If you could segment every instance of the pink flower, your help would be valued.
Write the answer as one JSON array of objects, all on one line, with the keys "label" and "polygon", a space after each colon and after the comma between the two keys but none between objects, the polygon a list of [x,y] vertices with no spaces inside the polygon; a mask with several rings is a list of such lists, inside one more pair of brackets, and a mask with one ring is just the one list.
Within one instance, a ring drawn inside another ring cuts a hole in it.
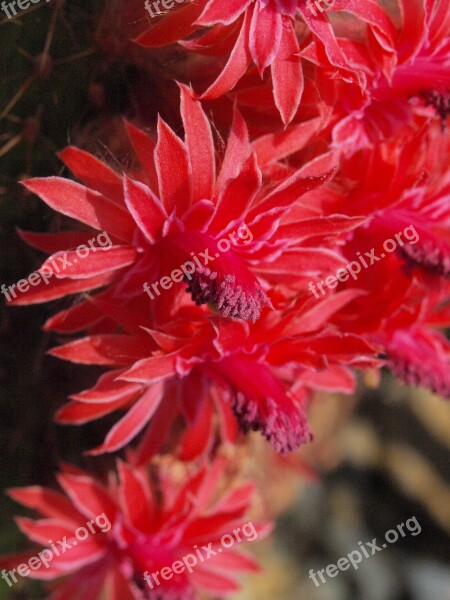
[{"label": "pink flower", "polygon": [[[304,39],[307,31],[311,32],[314,41],[334,68],[341,71],[342,76],[351,77],[364,86],[364,73],[355,63],[347,58],[327,13],[342,11],[350,12],[368,26],[367,42],[375,61],[388,73],[394,60],[393,42],[395,30],[389,17],[376,2],[369,0],[360,1],[336,0],[327,3],[329,7],[324,6],[321,0],[305,2],[301,0],[202,0],[170,11],[167,15],[136,38],[137,42],[145,46],[162,46],[179,41],[185,48],[210,55],[228,56],[225,66],[214,82],[201,96],[205,99],[215,99],[234,88],[253,62],[262,77],[268,66],[271,71],[274,99],[284,123],[288,124],[296,113],[302,97],[304,81],[297,30]],[[203,34],[187,41],[180,42],[195,31]],[[202,33],[202,28],[211,28]]]},{"label": "pink flower", "polygon": [[338,284],[337,290],[361,290],[361,294],[331,317],[331,321],[339,328],[359,334],[370,343],[375,343],[386,356],[388,366],[407,383],[425,386],[442,395],[448,396],[450,356],[448,340],[436,329],[450,326],[448,311],[445,307],[450,292],[449,181],[447,165],[438,158],[448,155],[449,136],[434,122],[401,146],[398,139],[358,152],[341,162],[341,168],[329,189],[321,192],[324,211],[348,211],[348,216],[362,213],[367,215],[367,221],[354,231],[342,250],[349,262],[353,262],[355,275]]},{"label": "pink flower", "polygon": [[[181,110],[185,131],[184,142],[160,118],[157,145],[146,133],[128,124],[127,131],[141,165],[132,178],[128,175],[120,176],[90,154],[71,147],[61,152],[61,157],[83,184],[57,177],[32,179],[26,182],[26,187],[37,194],[51,207],[91,228],[91,233],[75,231],[53,234],[22,233],[24,239],[36,247],[52,254],[40,270],[53,275],[49,282],[30,289],[15,300],[15,304],[49,301],[63,296],[102,288],[101,299],[117,303],[130,303],[154,322],[168,320],[183,296],[187,283],[180,282],[150,294],[149,284],[168,277],[187,262],[206,257],[187,281],[193,300],[199,304],[209,303],[225,316],[255,321],[268,303],[266,292],[279,273],[291,270],[297,253],[303,254],[300,268],[310,254],[332,264],[337,258],[329,252],[318,248],[299,250],[296,231],[288,235],[279,229],[294,203],[307,191],[324,183],[331,174],[311,175],[307,168],[274,186],[263,183],[255,152],[249,144],[246,126],[240,115],[236,112],[226,151],[217,176],[213,138],[210,125],[198,101],[193,100],[188,88],[181,86]],[[67,332],[82,329],[99,320],[98,314],[86,300],[67,313],[53,318],[50,326]],[[75,246],[86,242],[95,230],[106,231],[112,244],[108,247],[95,246],[82,260],[77,257]],[[229,245],[226,253],[222,239]]]},{"label": "pink flower", "polygon": [[[283,453],[296,449],[311,438],[305,415],[306,403],[313,388],[351,392],[354,388],[353,376],[348,366],[361,368],[379,365],[373,348],[354,335],[347,335],[335,330],[326,330],[327,319],[360,293],[351,291],[334,295],[317,304],[314,299],[303,296],[294,311],[273,311],[253,325],[190,313],[189,320],[177,319],[165,328],[126,335],[92,335],[53,349],[52,355],[77,363],[102,365],[115,369],[103,376],[94,388],[72,397],[72,402],[58,412],[58,422],[66,424],[80,424],[97,419],[116,410],[127,410],[125,414],[111,430],[103,444],[92,453],[116,452],[146,428],[133,459],[139,464],[146,463],[167,439],[176,440],[169,430],[181,416],[185,424],[179,436],[178,451],[181,457],[188,459],[210,451],[218,434],[225,443],[236,439],[236,425],[231,413],[232,409],[243,431],[260,430],[276,451]],[[103,311],[113,317],[115,309],[103,304]],[[219,429],[216,434],[215,414],[219,416]],[[130,313],[127,321],[132,322],[134,315]]]},{"label": "pink flower", "polygon": [[[118,461],[118,480],[111,478],[107,487],[79,469],[68,466],[57,478],[65,494],[37,486],[9,490],[9,495],[19,503],[38,512],[43,517],[36,520],[23,517],[16,519],[20,528],[32,541],[47,548],[47,566],[43,560],[30,571],[30,577],[47,581],[59,579],[50,600],[74,600],[81,597],[85,600],[99,600],[105,596],[110,600],[197,600],[199,590],[222,596],[239,589],[234,573],[259,570],[253,558],[237,549],[238,543],[265,537],[271,525],[245,521],[254,491],[253,483],[237,487],[219,498],[216,488],[224,478],[226,463],[218,458],[211,466],[202,468],[189,475],[186,470],[181,478],[175,476],[176,469],[158,468],[151,479],[144,470],[134,469],[124,462]],[[188,553],[198,559],[189,571],[185,562],[168,579],[150,575],[183,559]],[[38,555],[38,549],[30,554],[0,558],[0,565],[8,569]]]},{"label": "pink flower", "polygon": [[450,14],[446,0],[439,0],[435,2],[399,0],[402,15],[395,46],[397,61],[391,72],[387,74],[371,69],[371,59],[364,49],[359,49],[360,62],[365,65],[367,76],[367,89],[362,91],[342,81],[331,81],[319,71],[319,86],[323,97],[328,97],[335,111],[336,125],[333,131],[333,144],[348,153],[390,138],[402,131],[414,135],[414,130],[419,127],[422,120],[434,117],[445,123],[450,115],[450,39],[448,35],[450,24]]}]

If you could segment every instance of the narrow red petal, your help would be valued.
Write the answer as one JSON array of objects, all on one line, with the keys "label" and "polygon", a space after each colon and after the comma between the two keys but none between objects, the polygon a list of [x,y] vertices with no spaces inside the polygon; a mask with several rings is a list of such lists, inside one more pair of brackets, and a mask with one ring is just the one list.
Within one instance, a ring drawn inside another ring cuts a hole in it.
[{"label": "narrow red petal", "polygon": [[90,226],[96,229],[105,231],[123,240],[131,242],[136,225],[126,211],[101,194],[75,182],[58,177],[30,179],[24,182],[25,187],[40,197],[49,206],[55,210]]},{"label": "narrow red petal", "polygon": [[89,336],[52,349],[49,354],[53,356],[79,364],[93,364],[105,366],[115,366],[128,365],[141,358],[143,353],[141,340],[130,335],[105,335]]},{"label": "narrow red petal", "polygon": [[233,119],[230,134],[227,143],[226,149],[221,168],[216,185],[216,196],[221,190],[226,181],[237,176],[242,167],[242,165],[251,153],[251,149],[249,139],[249,135],[246,123],[235,104],[233,114]]},{"label": "narrow red petal", "polygon": [[88,423],[101,418],[117,410],[123,406],[128,402],[128,398],[108,403],[96,404],[85,404],[81,402],[69,402],[56,412],[55,417],[55,421],[62,425],[80,425]]},{"label": "narrow red petal", "polygon": [[181,95],[181,114],[183,121],[185,133],[185,140],[190,162],[192,174],[193,198],[194,203],[201,200],[207,199],[211,199],[215,180],[215,151],[213,138],[210,124],[199,102],[193,99],[191,90],[187,86],[179,84]]},{"label": "narrow red petal", "polygon": [[139,466],[146,465],[151,459],[160,449],[163,444],[167,439],[173,422],[178,413],[171,402],[164,398],[157,409],[141,440],[135,453],[133,453],[133,464]]},{"label": "narrow red petal", "polygon": [[201,98],[210,100],[215,99],[232,90],[237,83],[245,73],[251,61],[251,56],[248,47],[249,25],[249,16],[246,14],[243,21],[237,41],[224,68],[213,84],[202,94]]},{"label": "narrow red petal", "polygon": [[150,243],[154,242],[160,238],[164,223],[167,218],[167,214],[161,202],[148,187],[141,183],[133,180],[126,176],[124,178],[125,201],[129,210],[138,226]]},{"label": "narrow red petal", "polygon": [[282,29],[283,33],[278,54],[271,66],[273,85],[273,90],[275,103],[279,111],[285,125],[289,124],[296,114],[303,93],[304,85],[303,71],[301,62],[301,58],[297,55],[300,50],[295,32],[290,19],[284,17],[284,23]]},{"label": "narrow red petal", "polygon": [[95,240],[94,232],[90,233],[74,231],[63,231],[56,233],[39,233],[17,229],[21,239],[31,246],[47,254],[53,254],[59,251],[73,249],[81,245],[85,245],[91,240]]},{"label": "narrow red petal", "polygon": [[209,1],[201,15],[197,20],[197,23],[206,26],[210,26],[219,23],[227,25],[233,23],[246,9],[253,0],[229,0],[225,3],[214,0],[209,0]]},{"label": "narrow red petal", "polygon": [[77,509],[83,514],[90,518],[94,518],[105,513],[106,516],[112,523],[117,511],[116,504],[107,490],[98,482],[87,476],[80,476],[63,473],[58,475],[58,481]]},{"label": "narrow red petal", "polygon": [[111,429],[102,445],[88,452],[89,455],[98,455],[107,452],[114,452],[123,447],[136,437],[140,431],[144,428],[158,407],[162,397],[161,386],[153,383],[152,387],[147,389],[142,396],[118,423]]},{"label": "narrow red petal", "polygon": [[177,42],[193,33],[198,28],[194,23],[198,18],[203,10],[206,0],[199,0],[195,2],[189,2],[184,6],[176,10],[171,11],[162,19],[147,29],[144,33],[137,37],[135,41],[143,46],[156,47],[160,47]]},{"label": "narrow red petal", "polygon": [[185,145],[166,123],[159,117],[158,124],[158,141],[155,152],[155,160],[159,183],[159,195],[164,206],[168,214],[175,210],[179,216],[191,206],[192,199],[191,176],[187,151]]},{"label": "narrow red petal", "polygon": [[121,269],[134,263],[137,255],[135,248],[132,246],[112,246],[110,247],[97,247],[89,249],[85,257],[80,254],[80,250],[64,252],[59,252],[48,258],[40,268],[41,273],[45,268],[46,272],[52,273],[58,279],[87,279]]},{"label": "narrow red petal", "polygon": [[121,484],[120,489],[120,502],[122,510],[130,525],[134,528],[143,532],[150,531],[155,511],[155,501],[149,483],[142,470],[133,469],[126,462],[118,461],[118,470]]},{"label": "narrow red petal", "polygon": [[266,68],[274,61],[279,49],[282,36],[283,26],[282,16],[276,9],[269,6],[265,7],[260,3],[253,4],[253,13],[250,28],[249,46],[251,54],[261,76]]},{"label": "narrow red petal", "polygon": [[237,177],[228,181],[219,195],[214,217],[210,225],[210,230],[219,232],[225,228],[233,221],[244,218],[256,195],[260,188],[262,179],[260,171],[257,164],[256,156],[253,152],[243,165]]},{"label": "narrow red petal", "polygon": [[108,284],[114,279],[115,274],[110,272],[98,276],[85,279],[72,280],[70,279],[59,280],[55,278],[50,279],[41,274],[36,287],[31,287],[24,293],[17,295],[14,289],[10,294],[12,298],[9,304],[17,306],[35,304],[49,301],[73,294],[78,294],[86,291],[90,291]]},{"label": "narrow red petal", "polygon": [[62,493],[39,486],[31,486],[23,488],[10,488],[7,492],[10,498],[27,507],[38,512],[44,516],[52,518],[56,518],[75,523],[79,522],[81,514],[73,505]]},{"label": "narrow red petal", "polygon": [[171,376],[176,373],[176,361],[179,356],[179,352],[175,352],[170,354],[160,356],[156,356],[139,361],[119,378],[122,380],[131,382],[152,383]]},{"label": "narrow red petal", "polygon": [[131,124],[127,121],[125,121],[125,129],[135,152],[148,180],[148,184],[154,192],[158,190],[158,180],[155,163],[154,154],[156,143],[147,133]]},{"label": "narrow red petal", "polygon": [[79,180],[89,188],[96,190],[119,205],[123,205],[123,193],[121,177],[107,165],[91,154],[70,145],[57,155],[62,161]]},{"label": "narrow red petal", "polygon": [[50,538],[54,540],[58,539],[62,539],[66,536],[71,537],[74,533],[73,525],[69,522],[65,523],[59,519],[42,519],[35,521],[25,517],[17,517],[16,522],[19,528],[28,538],[37,543],[46,546]]},{"label": "narrow red petal", "polygon": [[316,118],[299,124],[293,125],[284,131],[268,134],[256,139],[253,143],[253,148],[257,154],[259,167],[262,167],[267,164],[280,160],[302,149],[313,137],[317,133],[323,123],[322,118]]}]

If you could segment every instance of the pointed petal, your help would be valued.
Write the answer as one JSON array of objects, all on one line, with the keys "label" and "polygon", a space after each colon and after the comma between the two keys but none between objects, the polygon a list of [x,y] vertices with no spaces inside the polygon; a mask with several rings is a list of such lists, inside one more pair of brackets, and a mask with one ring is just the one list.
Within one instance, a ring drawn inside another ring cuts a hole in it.
[{"label": "pointed petal", "polygon": [[205,0],[199,0],[195,2],[189,2],[177,10],[169,11],[165,17],[150,27],[142,34],[135,39],[136,42],[144,46],[153,47],[160,47],[177,42],[193,33],[198,27],[194,24],[202,12],[205,5]]},{"label": "pointed petal", "polygon": [[10,305],[20,306],[46,302],[63,297],[68,295],[77,294],[87,291],[91,291],[110,283],[116,276],[114,272],[106,273],[98,276],[85,279],[72,280],[68,279],[60,280],[55,278],[51,279],[46,278],[38,272],[41,278],[38,282],[37,287],[32,287],[26,292],[11,300]]},{"label": "pointed petal", "polygon": [[193,99],[191,90],[183,84],[179,84],[181,95],[181,114],[183,121],[185,133],[185,140],[190,162],[192,174],[193,198],[194,203],[201,200],[207,199],[211,199],[215,180],[215,154],[214,143],[210,124],[199,102]]},{"label": "pointed petal", "polygon": [[85,256],[80,255],[80,250],[59,252],[53,255],[46,260],[40,269],[41,273],[44,269],[58,279],[87,279],[121,269],[134,263],[137,256],[136,249],[132,246],[111,246],[100,248],[102,247],[91,248]]},{"label": "pointed petal", "polygon": [[119,490],[119,494],[122,511],[129,524],[134,528],[143,532],[150,531],[155,511],[155,501],[149,483],[142,470],[134,469],[126,463],[118,460],[118,470],[121,484]]},{"label": "pointed petal", "polygon": [[128,365],[141,358],[143,353],[142,346],[142,342],[139,338],[125,335],[120,335],[107,334],[103,335],[95,335],[76,340],[50,350],[49,354],[58,358],[80,364],[93,364],[105,366],[115,366]]},{"label": "pointed petal", "polygon": [[87,476],[75,475],[62,473],[57,476],[58,481],[75,506],[81,513],[89,518],[95,518],[104,513],[109,520],[113,522],[117,511],[116,504],[107,490],[100,483]]},{"label": "pointed petal", "polygon": [[167,214],[161,202],[148,187],[141,183],[133,180],[126,176],[124,178],[125,201],[129,210],[138,226],[150,243],[153,243],[161,237],[162,230],[164,223],[167,218]]},{"label": "pointed petal", "polygon": [[54,518],[78,524],[81,514],[66,497],[62,493],[39,486],[30,486],[25,488],[10,488],[7,493],[9,497],[26,507],[36,511],[46,517]]},{"label": "pointed petal", "polygon": [[148,180],[148,184],[153,191],[157,191],[158,187],[158,180],[155,163],[154,154],[156,143],[147,133],[125,120],[125,126],[126,132],[144,172]]},{"label": "pointed petal", "polygon": [[251,56],[248,47],[249,25],[249,17],[247,13],[244,18],[240,32],[235,45],[224,68],[213,84],[202,94],[201,98],[210,100],[218,98],[234,88],[237,83],[245,73],[251,61]]},{"label": "pointed petal", "polygon": [[266,68],[273,62],[279,50],[283,29],[283,19],[281,14],[274,8],[270,6],[263,6],[260,2],[253,5],[253,13],[250,28],[249,46],[251,54],[261,76]]},{"label": "pointed petal", "polygon": [[58,154],[59,157],[75,176],[78,179],[89,188],[96,190],[119,205],[123,205],[123,193],[121,177],[107,165],[91,154],[70,145]]},{"label": "pointed petal", "polygon": [[288,275],[307,274],[313,276],[321,273],[334,272],[345,266],[346,260],[334,251],[323,248],[298,248],[283,253],[280,257],[271,262],[260,265],[254,269],[260,273],[279,275],[282,274]]},{"label": "pointed petal", "polygon": [[258,138],[253,142],[253,146],[258,158],[258,165],[261,167],[269,163],[280,160],[304,148],[306,145],[320,129],[323,122],[322,118],[316,118],[294,125],[281,132],[271,133]]},{"label": "pointed petal", "polygon": [[56,233],[39,233],[28,231],[18,229],[19,237],[29,245],[47,254],[53,254],[59,251],[73,249],[81,245],[85,245],[91,240],[95,240],[95,236],[86,232],[70,231],[64,231]]},{"label": "pointed petal", "polygon": [[113,370],[101,375],[94,387],[69,397],[73,400],[90,404],[110,403],[119,400],[125,399],[127,401],[132,400],[142,391],[142,385],[121,381],[117,378],[125,371],[121,370]]},{"label": "pointed petal", "polygon": [[88,423],[101,418],[117,410],[129,402],[127,398],[123,398],[109,403],[93,404],[87,404],[80,402],[69,402],[57,411],[55,415],[55,421],[61,425],[80,425]]},{"label": "pointed petal", "polygon": [[[280,184],[260,203],[252,210],[249,216],[250,221],[254,218],[262,220],[268,216],[272,219],[272,215],[280,211],[285,209],[307,192],[326,183],[335,172],[334,170],[315,177],[306,177],[300,172],[298,172]],[[270,211],[270,215],[265,214]]]},{"label": "pointed petal", "polygon": [[176,371],[176,362],[179,355],[179,351],[167,355],[155,356],[138,361],[135,365],[123,374],[120,378],[121,380],[133,382],[139,382],[149,384],[175,375]]},{"label": "pointed petal", "polygon": [[102,445],[88,452],[89,455],[98,455],[107,452],[114,452],[123,447],[136,437],[141,430],[145,427],[158,407],[162,397],[161,384],[154,384],[144,392],[141,397],[119,422],[111,429]]},{"label": "pointed petal", "polygon": [[101,194],[75,182],[58,177],[49,177],[47,178],[37,178],[28,180],[23,183],[27,189],[36,194],[49,206],[55,210],[90,226],[98,230],[106,231],[129,243],[132,239],[135,228],[134,222],[125,210]]},{"label": "pointed petal", "polygon": [[54,540],[58,539],[62,540],[65,536],[72,537],[74,533],[73,525],[69,522],[64,522],[59,519],[42,519],[35,521],[25,517],[16,517],[16,522],[20,530],[30,539],[38,544],[47,545],[50,538]]},{"label": "pointed petal", "polygon": [[291,20],[284,17],[283,31],[279,51],[271,66],[273,85],[273,90],[275,103],[279,111],[285,125],[289,124],[296,114],[303,93],[304,85],[303,71],[301,62],[301,58],[297,55],[299,51],[299,46]]},{"label": "pointed petal", "polygon": [[219,194],[218,200],[214,217],[210,225],[210,230],[219,232],[225,228],[233,221],[244,218],[256,195],[260,188],[262,179],[260,171],[257,165],[256,155],[253,152],[243,165],[238,175],[235,179],[228,180],[223,189]]},{"label": "pointed petal", "polygon": [[195,422],[191,424],[184,434],[181,441],[178,455],[181,461],[189,461],[207,454],[211,450],[214,440],[214,432],[213,411],[210,401],[204,401],[197,418]]},{"label": "pointed petal", "polygon": [[185,145],[166,123],[159,117],[158,124],[158,141],[155,152],[155,162],[158,175],[159,185],[159,196],[168,214],[176,209],[177,214],[180,215],[191,206],[192,199],[191,176],[187,151]]},{"label": "pointed petal", "polygon": [[217,23],[221,23],[225,25],[229,25],[238,19],[241,14],[245,11],[252,1],[253,0],[228,0],[226,3],[215,0],[209,0],[209,1],[201,15],[197,20],[197,23],[204,26],[211,26]]},{"label": "pointed petal", "polygon": [[233,119],[230,134],[228,138],[226,149],[221,168],[217,181],[215,196],[217,196],[228,179],[235,178],[241,169],[243,164],[247,159],[251,152],[248,130],[244,119],[235,104],[233,112]]},{"label": "pointed petal", "polygon": [[171,402],[164,398],[157,409],[142,438],[133,457],[133,464],[140,466],[146,465],[161,447],[168,437],[173,421],[177,415],[177,411]]}]

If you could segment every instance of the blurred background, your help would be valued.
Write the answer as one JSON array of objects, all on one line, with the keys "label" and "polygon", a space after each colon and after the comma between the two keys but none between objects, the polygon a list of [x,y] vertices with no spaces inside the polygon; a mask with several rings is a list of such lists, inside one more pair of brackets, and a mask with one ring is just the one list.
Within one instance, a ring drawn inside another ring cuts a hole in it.
[{"label": "blurred background", "polygon": [[[270,505],[279,523],[273,538],[253,547],[266,572],[246,580],[239,600],[450,600],[450,405],[429,392],[402,387],[384,373],[379,388],[362,379],[354,399],[337,395],[318,396],[313,405],[310,420],[316,435],[315,443],[287,461],[276,458],[254,438],[259,464],[249,464],[249,473],[263,484],[265,502]],[[62,226],[61,220],[16,182],[31,176],[64,174],[56,153],[69,143],[77,144],[112,164],[126,165],[131,156],[117,134],[123,115],[153,123],[157,107],[167,121],[176,121],[177,106],[173,99],[173,77],[183,69],[183,57],[177,50],[161,51],[159,61],[149,60],[139,49],[127,50],[127,44],[107,36],[111,22],[104,19],[105,3],[99,0],[43,1],[11,20],[0,12],[0,208],[1,282],[10,285],[39,267],[43,257],[20,241],[16,228],[35,231],[56,231]],[[83,459],[82,450],[98,444],[116,417],[79,428],[53,426],[52,416],[69,394],[90,386],[98,376],[96,369],[83,369],[46,356],[46,351],[57,342],[56,336],[41,331],[44,321],[57,310],[71,305],[70,299],[47,305],[19,308],[6,307],[3,295],[0,300],[0,485],[0,554],[25,549],[28,543],[14,524],[13,517],[20,509],[3,494],[7,487],[37,484],[54,486],[54,473],[60,460],[72,461],[99,473],[112,463],[110,458]],[[317,587],[309,577],[310,568],[316,572],[375,538],[383,540],[385,532],[414,517],[421,526],[420,535],[407,535],[375,555]],[[26,579],[10,590],[0,579],[0,600],[38,600],[46,597],[40,585]],[[109,15],[113,14],[115,0],[108,0]]]}]

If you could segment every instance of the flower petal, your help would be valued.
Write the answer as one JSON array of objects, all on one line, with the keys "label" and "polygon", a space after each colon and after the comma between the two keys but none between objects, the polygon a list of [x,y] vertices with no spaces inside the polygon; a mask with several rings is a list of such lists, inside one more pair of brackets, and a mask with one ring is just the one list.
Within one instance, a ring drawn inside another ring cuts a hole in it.
[{"label": "flower petal", "polygon": [[250,29],[249,46],[251,54],[261,76],[266,68],[274,61],[279,49],[283,31],[282,21],[282,16],[276,9],[269,6],[265,7],[260,3],[253,4],[253,11]]},{"label": "flower petal", "polygon": [[297,55],[300,50],[292,23],[287,17],[284,17],[284,21],[282,29],[282,36],[279,51],[271,67],[273,83],[273,90],[275,103],[279,111],[285,125],[289,124],[294,117],[296,113],[302,97],[304,88],[304,82],[301,58]]},{"label": "flower petal", "polygon": [[102,445],[88,452],[91,455],[98,455],[107,452],[114,452],[123,447],[136,437],[140,431],[144,428],[158,407],[162,398],[161,384],[154,384],[144,392],[141,397],[119,422],[111,429]]},{"label": "flower petal", "polygon": [[240,32],[235,45],[224,68],[213,84],[202,94],[201,98],[210,100],[218,98],[232,89],[245,73],[251,61],[251,57],[247,42],[249,33],[249,17],[246,12],[241,28]]},{"label": "flower petal", "polygon": [[185,145],[166,123],[159,116],[158,123],[158,141],[155,152],[155,162],[158,175],[159,185],[159,195],[164,206],[168,214],[175,210],[180,215],[191,206],[192,199],[191,178],[190,168],[187,151]]},{"label": "flower petal", "polygon": [[58,154],[59,157],[75,176],[78,179],[89,188],[96,190],[119,205],[123,205],[123,193],[121,177],[107,165],[91,154],[70,145]]},{"label": "flower petal", "polygon": [[182,84],[178,84],[181,92],[181,112],[185,133],[185,142],[190,162],[192,175],[193,201],[195,203],[201,200],[211,200],[215,179],[215,154],[214,143],[210,124],[199,102],[193,99],[191,90],[186,86]]},{"label": "flower petal", "polygon": [[76,475],[65,473],[60,473],[57,477],[59,483],[71,500],[74,505],[81,513],[89,518],[95,518],[104,513],[111,523],[113,522],[117,511],[116,504],[107,490],[97,481],[86,475]]},{"label": "flower petal", "polygon": [[161,202],[148,187],[141,183],[133,180],[125,175],[124,178],[125,202],[136,223],[149,242],[153,243],[160,238],[163,226],[167,218],[167,214]]},{"label": "flower petal", "polygon": [[103,230],[129,243],[132,239],[135,228],[134,222],[125,210],[101,194],[75,182],[58,177],[50,177],[46,178],[35,178],[22,182],[26,188],[40,197],[47,205],[61,213],[88,225],[98,230]]}]

